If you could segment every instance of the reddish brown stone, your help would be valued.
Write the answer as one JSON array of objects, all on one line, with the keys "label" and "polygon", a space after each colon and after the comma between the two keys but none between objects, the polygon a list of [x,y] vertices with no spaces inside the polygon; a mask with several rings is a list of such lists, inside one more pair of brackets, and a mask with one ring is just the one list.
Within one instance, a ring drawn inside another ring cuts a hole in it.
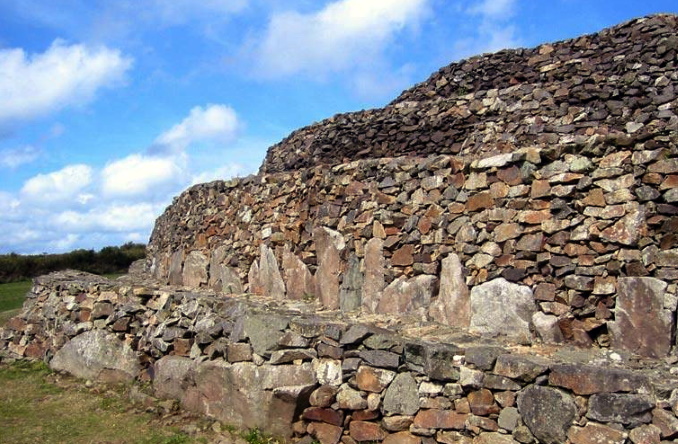
[{"label": "reddish brown stone", "polygon": [[539,283],[535,288],[534,292],[534,296],[536,300],[545,301],[554,301],[555,299],[556,286],[554,284],[546,283]]},{"label": "reddish brown stone", "polygon": [[359,442],[368,441],[383,441],[388,435],[388,433],[382,429],[380,425],[376,423],[363,421],[352,421],[349,427],[351,439],[352,438]]},{"label": "reddish brown stone", "polygon": [[494,236],[494,240],[497,242],[501,242],[518,237],[523,231],[520,225],[515,223],[504,223],[506,224],[501,224],[495,228],[493,232]]},{"label": "reddish brown stone", "polygon": [[417,436],[413,435],[410,432],[405,431],[397,433],[391,434],[384,439],[383,444],[421,444],[421,438]]},{"label": "reddish brown stone", "polygon": [[339,411],[328,408],[310,407],[305,409],[302,415],[303,419],[312,421],[316,421],[334,425],[337,426],[341,426],[343,423],[343,414]]},{"label": "reddish brown stone", "polygon": [[112,329],[115,332],[123,332],[127,331],[129,325],[130,319],[129,317],[124,317],[119,319],[113,324]]},{"label": "reddish brown stone", "polygon": [[664,439],[672,439],[678,437],[678,419],[672,412],[661,409],[654,409],[652,412],[652,424],[659,428],[661,437]]},{"label": "reddish brown stone", "polygon": [[189,356],[192,344],[192,340],[188,339],[176,338],[173,342],[174,350],[174,354],[178,356]]},{"label": "reddish brown stone", "polygon": [[497,172],[497,177],[504,182],[511,186],[518,185],[522,183],[522,176],[519,168],[514,165],[513,167],[501,169]]},{"label": "reddish brown stone", "polygon": [[414,264],[414,259],[413,255],[414,251],[414,246],[411,244],[407,244],[402,247],[394,252],[391,259],[391,265],[396,266],[408,266]]},{"label": "reddish brown stone", "polygon": [[371,421],[379,418],[380,414],[378,410],[360,410],[352,412],[352,421]]},{"label": "reddish brown stone", "polygon": [[469,403],[471,410],[474,415],[483,416],[493,413],[498,413],[499,409],[494,400],[494,397],[491,391],[486,389],[482,389],[477,391],[471,392],[468,396]]},{"label": "reddish brown stone", "polygon": [[591,206],[602,207],[606,206],[606,203],[603,190],[599,188],[596,188],[591,191],[588,194],[583,200],[582,198],[582,203],[587,206]]},{"label": "reddish brown stone", "polygon": [[24,356],[28,358],[35,359],[43,358],[47,350],[47,345],[40,341],[34,340],[28,344],[24,352]]},{"label": "reddish brown stone", "polygon": [[646,377],[631,371],[618,369],[608,368],[586,365],[553,365],[549,377],[549,384],[554,386],[563,387],[571,390],[578,395],[587,395],[601,393],[630,392],[638,390],[644,387],[649,387],[649,381]]},{"label": "reddish brown stone", "polygon": [[463,430],[469,414],[461,414],[457,412],[449,410],[441,410],[433,409],[431,410],[420,410],[415,417],[413,425],[418,428],[431,429],[454,430]]},{"label": "reddish brown stone", "polygon": [[467,211],[476,211],[480,210],[494,207],[494,200],[489,192],[481,192],[470,196],[466,204]]},{"label": "reddish brown stone", "polygon": [[10,318],[8,322],[7,320],[6,328],[7,328],[11,330],[22,332],[27,325],[26,321],[17,316],[17,317]]},{"label": "reddish brown stone", "polygon": [[568,437],[573,444],[597,444],[601,443],[612,444],[624,444],[626,441],[626,434],[623,432],[600,424],[590,423],[583,427],[572,427],[568,433]]},{"label": "reddish brown stone", "polygon": [[361,390],[378,393],[381,393],[395,377],[395,373],[391,371],[371,367],[362,365],[358,370],[356,377],[356,383]]},{"label": "reddish brown stone", "polygon": [[417,225],[418,230],[423,234],[428,234],[431,229],[432,225],[432,221],[429,217],[423,216],[425,217],[421,217]]},{"label": "reddish brown stone", "polygon": [[548,180],[534,180],[532,183],[530,197],[533,199],[551,195],[550,194],[550,185]]},{"label": "reddish brown stone", "polygon": [[319,407],[329,407],[333,403],[338,390],[335,386],[323,385],[318,388],[311,393],[309,401],[312,406]]},{"label": "reddish brown stone", "polygon": [[678,188],[678,175],[670,175],[666,177],[666,179],[661,183],[660,188],[660,190],[662,190],[674,188]]},{"label": "reddish brown stone", "polygon": [[550,210],[541,210],[537,211],[524,211],[519,214],[519,222],[523,223],[532,224],[540,224],[544,221],[552,217]]},{"label": "reddish brown stone", "polygon": [[340,427],[325,423],[313,422],[308,425],[307,430],[309,434],[320,442],[320,444],[338,444],[342,436],[343,429]]}]

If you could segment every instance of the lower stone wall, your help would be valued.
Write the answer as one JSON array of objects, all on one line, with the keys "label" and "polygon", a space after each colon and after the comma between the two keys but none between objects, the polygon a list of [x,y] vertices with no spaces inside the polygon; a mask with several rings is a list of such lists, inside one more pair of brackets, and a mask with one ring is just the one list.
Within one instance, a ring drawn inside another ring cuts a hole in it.
[{"label": "lower stone wall", "polygon": [[675,358],[652,360],[599,349],[525,347],[489,341],[429,324],[382,318],[348,319],[335,312],[317,313],[318,305],[270,298],[218,297],[208,291],[188,292],[128,278],[113,281],[73,271],[37,278],[21,314],[0,331],[0,356],[45,359],[51,367],[85,378],[109,381],[151,380],[157,396],[180,400],[182,407],[240,427],[257,428],[295,441],[352,444],[357,442],[418,443],[654,443],[678,441],[678,367]]}]

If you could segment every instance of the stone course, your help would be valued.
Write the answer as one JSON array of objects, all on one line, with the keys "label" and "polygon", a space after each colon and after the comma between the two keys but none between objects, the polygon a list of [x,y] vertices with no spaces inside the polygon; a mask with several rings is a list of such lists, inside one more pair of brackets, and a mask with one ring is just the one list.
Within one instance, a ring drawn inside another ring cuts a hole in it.
[{"label": "stone course", "polygon": [[[634,442],[661,443],[678,437],[678,370],[675,359],[657,360],[603,350],[536,346],[527,347],[470,336],[433,323],[405,322],[388,315],[358,318],[319,308],[321,303],[279,299],[275,296],[243,296],[221,297],[209,290],[184,290],[162,285],[147,279],[126,277],[113,281],[80,272],[65,272],[37,278],[22,312],[0,331],[0,357],[46,359],[54,369],[68,371],[85,378],[116,382],[134,380],[151,381],[157,397],[178,400],[183,408],[243,428],[257,428],[293,440],[314,440],[329,444],[377,441],[400,443],[512,443],[559,443],[624,442],[629,435]],[[93,308],[106,303],[106,313],[93,318]]]}]

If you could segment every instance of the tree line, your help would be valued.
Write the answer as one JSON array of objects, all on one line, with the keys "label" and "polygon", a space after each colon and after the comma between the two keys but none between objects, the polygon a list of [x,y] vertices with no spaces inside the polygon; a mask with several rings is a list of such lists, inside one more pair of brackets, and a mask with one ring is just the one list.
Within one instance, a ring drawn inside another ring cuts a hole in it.
[{"label": "tree line", "polygon": [[103,274],[122,273],[126,272],[131,263],[145,257],[145,245],[130,242],[120,246],[112,246],[104,247],[99,251],[80,249],[61,254],[20,255],[15,253],[0,255],[0,283],[14,282],[28,279],[55,271],[70,269],[75,269],[97,274]]}]

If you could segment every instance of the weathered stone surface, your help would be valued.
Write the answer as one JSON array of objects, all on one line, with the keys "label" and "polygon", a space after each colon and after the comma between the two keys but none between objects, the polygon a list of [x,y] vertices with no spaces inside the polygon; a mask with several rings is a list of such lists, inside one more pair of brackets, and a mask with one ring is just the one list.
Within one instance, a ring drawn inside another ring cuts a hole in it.
[{"label": "weathered stone surface", "polygon": [[336,395],[338,391],[338,388],[333,386],[327,385],[322,385],[312,392],[310,396],[309,401],[312,406],[319,407],[329,407],[334,401]]},{"label": "weathered stone surface", "polygon": [[532,381],[538,376],[545,372],[549,369],[549,360],[535,356],[526,356],[505,354],[498,357],[494,369],[494,373],[498,375],[504,376],[509,378],[522,380],[526,382]]},{"label": "weathered stone surface", "polygon": [[49,364],[51,368],[57,371],[64,371],[84,379],[97,379],[105,372],[115,372],[123,380],[130,381],[137,377],[140,367],[137,356],[129,346],[121,341],[114,335],[103,330],[93,330],[81,334],[73,338],[58,350]]},{"label": "weathered stone surface", "polygon": [[187,256],[184,263],[182,281],[184,285],[195,288],[206,285],[208,281],[208,270],[209,262],[206,256],[198,251],[192,251]]},{"label": "weathered stone surface", "polygon": [[437,279],[435,276],[427,275],[420,275],[410,279],[402,277],[395,280],[384,289],[381,299],[377,305],[376,312],[383,314],[402,314],[416,312],[421,312],[422,317],[424,317],[431,300]]},{"label": "weathered stone surface", "polygon": [[280,298],[285,298],[285,285],[281,275],[278,262],[272,249],[263,244],[260,247],[260,256],[258,264],[258,273],[254,279],[256,283],[254,293]]},{"label": "weathered stone surface", "polygon": [[385,368],[396,369],[398,368],[400,361],[400,357],[398,354],[381,350],[366,350],[359,353],[359,357],[365,360],[365,362],[372,366]]},{"label": "weathered stone surface", "polygon": [[576,406],[572,397],[562,391],[553,388],[531,385],[518,394],[518,407],[522,420],[534,436],[542,442],[548,444],[564,444],[567,440],[567,433],[576,415]]},{"label": "weathered stone surface", "polygon": [[362,303],[363,311],[367,313],[375,313],[385,287],[385,262],[383,249],[384,247],[384,240],[375,237],[368,241],[365,248],[365,256],[364,263],[365,273],[362,298]]},{"label": "weathered stone surface", "polygon": [[311,421],[317,421],[326,423],[331,424],[337,426],[342,426],[344,418],[342,412],[328,408],[310,407],[305,409],[301,415],[303,419]]},{"label": "weathered stone surface", "polygon": [[154,372],[153,387],[155,396],[165,399],[180,399],[183,392],[182,385],[186,377],[193,369],[196,365],[195,361],[188,358],[175,356],[165,356],[154,363]]},{"label": "weathered stone surface", "polygon": [[339,300],[340,310],[346,312],[360,309],[362,301],[363,274],[360,270],[360,260],[353,254],[348,261],[347,269],[345,273],[340,287]]},{"label": "weathered stone surface", "polygon": [[168,280],[170,285],[183,285],[183,265],[184,251],[175,251],[170,258],[170,265],[168,273]]},{"label": "weathered stone surface", "polygon": [[395,372],[388,370],[366,366],[360,366],[356,375],[356,382],[359,389],[371,392],[380,393],[392,382],[396,375]]},{"label": "weathered stone surface", "polygon": [[519,341],[530,341],[532,337],[530,329],[531,319],[536,309],[533,298],[532,292],[529,287],[511,283],[501,278],[473,287],[470,294],[471,304],[471,311],[470,332],[486,336],[504,336]]},{"label": "weathered stone surface", "polygon": [[244,320],[243,332],[244,336],[250,340],[254,352],[261,356],[269,356],[271,352],[278,349],[278,343],[283,335],[283,331],[289,323],[289,319],[276,315],[248,315]]},{"label": "weathered stone surface", "polygon": [[477,436],[473,440],[473,444],[515,444],[519,441],[515,441],[510,435],[506,435],[494,432],[490,433],[483,433]]},{"label": "weathered stone surface", "polygon": [[655,278],[643,277],[627,277],[618,279],[618,293],[615,314],[615,321],[608,324],[612,337],[612,343],[613,347],[631,351],[640,355],[656,358],[666,356],[671,348],[671,332],[674,326],[674,320],[671,312],[664,309],[664,293],[668,284]]},{"label": "weathered stone surface", "polygon": [[494,367],[497,357],[507,352],[504,348],[496,346],[472,346],[465,349],[466,363],[475,365],[479,370],[489,370]]},{"label": "weathered stone surface", "polygon": [[573,444],[597,444],[601,443],[618,444],[624,444],[626,440],[627,434],[620,431],[604,425],[592,423],[588,423],[585,427],[572,427],[568,433],[568,437]]},{"label": "weathered stone surface", "polygon": [[343,409],[354,410],[362,410],[368,408],[367,400],[361,396],[360,392],[351,388],[347,385],[342,385],[339,390],[336,396],[336,400],[338,404],[339,408]]},{"label": "weathered stone surface", "polygon": [[443,410],[431,409],[429,410],[422,410],[414,417],[414,426],[419,428],[445,430],[464,430],[466,421],[469,415],[467,414],[462,414],[449,410]]},{"label": "weathered stone surface", "polygon": [[385,414],[390,415],[402,415],[411,416],[416,414],[419,409],[419,400],[417,383],[410,373],[399,373],[395,378],[386,391],[383,402],[383,409]]},{"label": "weathered stone surface", "polygon": [[335,359],[322,358],[322,359],[313,360],[312,365],[317,378],[320,383],[326,385],[337,386],[341,385],[343,378],[342,362]]},{"label": "weathered stone surface", "polygon": [[646,376],[628,370],[603,367],[588,365],[559,364],[551,366],[551,371],[549,375],[549,383],[552,385],[566,388],[572,390],[575,394],[582,395],[587,395],[599,393],[629,392],[650,390],[650,382]]},{"label": "weathered stone surface", "polygon": [[329,424],[323,423],[317,423],[316,422],[309,424],[308,429],[307,428],[309,434],[320,442],[320,444],[338,444],[342,436],[343,428]]},{"label": "weathered stone surface", "polygon": [[520,415],[517,408],[513,407],[508,407],[501,410],[498,419],[498,424],[500,428],[510,431],[513,431],[518,425],[520,419]]},{"label": "weathered stone surface", "polygon": [[630,441],[636,444],[659,444],[661,440],[661,433],[658,427],[651,425],[643,425],[633,429],[629,434]]},{"label": "weathered stone surface", "polygon": [[486,389],[479,389],[481,390],[474,391],[468,394],[468,400],[471,411],[474,415],[482,416],[486,416],[490,414],[499,412],[499,408],[494,401],[494,397],[491,391]]},{"label": "weathered stone surface", "polygon": [[350,435],[355,441],[360,442],[370,441],[373,442],[384,440],[389,434],[381,428],[379,424],[371,422],[361,421],[352,421],[349,427]]},{"label": "weathered stone surface", "polygon": [[618,243],[625,245],[634,245],[637,243],[645,223],[645,215],[642,207],[633,210],[617,222],[610,227],[601,232],[601,237],[605,240]]},{"label": "weathered stone surface", "polygon": [[408,430],[413,423],[414,417],[411,416],[395,415],[393,416],[387,416],[382,419],[382,425],[387,431],[394,432],[398,432]]},{"label": "weathered stone surface", "polygon": [[315,295],[316,288],[316,284],[314,279],[306,264],[287,248],[283,251],[282,264],[284,277],[284,281],[286,285],[287,295],[288,299],[298,300],[306,297]]},{"label": "weathered stone surface", "polygon": [[672,412],[657,408],[652,411],[652,424],[660,430],[660,436],[664,439],[673,439],[678,437],[678,419]]},{"label": "weathered stone surface", "polygon": [[313,233],[313,238],[316,245],[316,249],[318,260],[318,268],[315,275],[317,288],[317,293],[323,306],[331,309],[335,309],[339,308],[339,277],[344,270],[345,265],[341,258],[340,253],[346,246],[343,236],[338,232],[325,227],[317,227]]},{"label": "weathered stone surface", "polygon": [[317,382],[310,364],[271,366],[266,365],[258,366],[252,363],[229,364],[218,361],[209,361],[199,365],[193,375],[193,385],[187,387],[182,398],[182,405],[189,410],[204,414],[208,413],[212,417],[241,428],[254,428],[265,429],[282,436],[291,436],[291,427],[299,404],[304,404]]},{"label": "weathered stone surface", "polygon": [[543,342],[547,344],[554,344],[563,343],[565,340],[559,325],[559,319],[555,316],[551,315],[547,315],[541,312],[535,312],[532,318],[533,325],[538,335]]},{"label": "weathered stone surface", "polygon": [[384,444],[421,444],[421,438],[414,435],[409,432],[403,431],[402,432],[394,433],[387,436],[382,442]]},{"label": "weathered stone surface", "polygon": [[593,394],[589,400],[589,405],[587,417],[600,422],[612,422],[624,424],[633,427],[649,422],[653,419],[650,411],[655,405],[647,395],[610,393]]},{"label": "weathered stone surface", "polygon": [[457,255],[451,252],[446,258],[442,260],[442,267],[440,277],[440,287],[438,296],[430,306],[429,315],[436,321],[450,326],[462,328],[468,328],[470,323],[470,294],[463,275],[462,265]]}]

